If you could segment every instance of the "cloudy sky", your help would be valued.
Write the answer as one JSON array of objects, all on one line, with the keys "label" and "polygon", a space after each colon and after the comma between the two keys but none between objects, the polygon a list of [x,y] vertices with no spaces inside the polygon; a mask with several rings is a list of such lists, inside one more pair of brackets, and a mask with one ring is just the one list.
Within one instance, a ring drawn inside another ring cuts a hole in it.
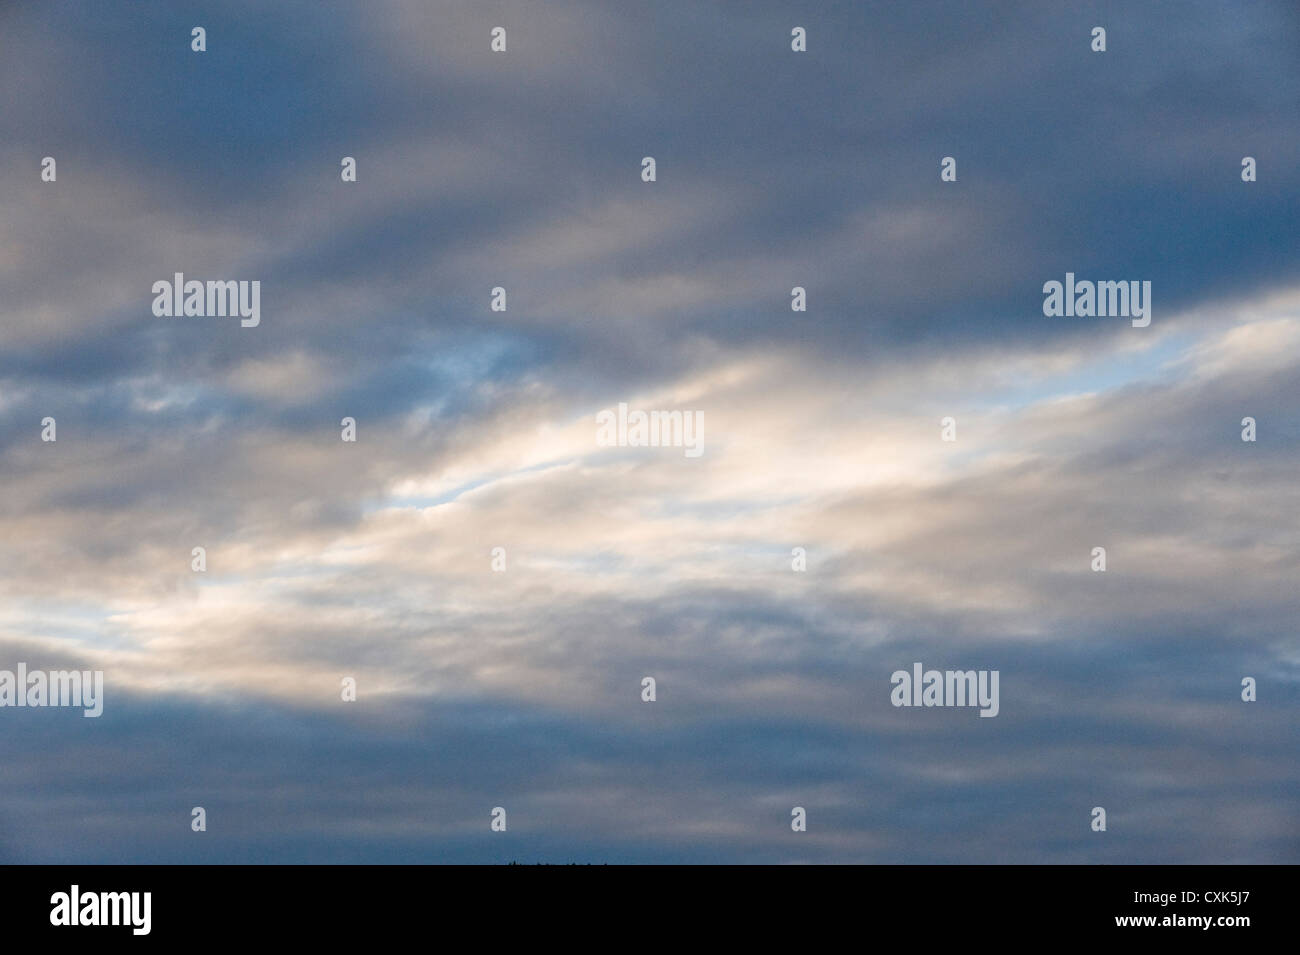
[{"label": "cloudy sky", "polygon": [[[105,711],[0,708],[0,862],[765,862],[1256,863],[1300,861],[1300,519],[1300,14],[1292,3],[597,2],[593,0],[138,3],[0,3],[0,668],[103,670]],[[890,705],[890,674],[913,665],[1000,671],[1000,713]],[[185,277],[261,281],[261,320],[154,317],[153,282]],[[1065,277],[1152,282],[1152,319],[1044,317],[1042,286]],[[704,451],[598,445],[595,415],[618,405],[702,413]],[[791,807],[807,808],[808,832],[791,832]],[[1107,808],[1107,832],[1090,831],[1091,807]],[[508,810],[508,832],[489,831],[494,806]],[[957,182],[940,181],[941,157],[957,159]],[[807,53],[790,50],[792,27],[807,28]],[[807,288],[807,312],[791,311],[791,287]],[[341,157],[357,158],[357,182],[342,182]],[[507,52],[488,49],[495,26],[507,28]],[[193,806],[207,809],[208,831],[191,832]],[[1257,159],[1258,181],[1242,182],[1242,157]],[[206,28],[207,52],[191,51],[192,27]]]}]

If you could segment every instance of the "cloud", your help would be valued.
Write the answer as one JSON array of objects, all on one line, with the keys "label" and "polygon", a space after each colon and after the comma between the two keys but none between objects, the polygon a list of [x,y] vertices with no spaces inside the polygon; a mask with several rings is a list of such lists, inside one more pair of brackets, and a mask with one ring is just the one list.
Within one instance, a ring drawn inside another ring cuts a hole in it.
[{"label": "cloud", "polygon": [[[1292,234],[1297,211],[1294,14],[1278,3],[1234,11],[1115,5],[1084,15],[1030,5],[971,5],[946,17],[881,4],[809,10],[810,53],[789,55],[786,6],[610,8],[595,3],[225,6],[205,13],[210,52],[189,53],[190,16],[148,2],[121,13],[90,4],[0,11],[4,190],[0,223],[0,665],[102,667],[109,697],[99,722],[56,711],[1,711],[0,855],[22,861],[740,861],[1261,862],[1295,860],[1295,518],[1300,277]],[[890,707],[888,674],[915,662],[1002,671],[1001,716]],[[152,283],[175,274],[262,281],[263,324],[151,315]],[[1153,281],[1154,322],[1043,317],[1041,286],[1064,275]],[[595,414],[616,405],[703,413],[705,453],[598,445]],[[191,805],[209,808],[213,836],[197,849],[186,824]],[[1088,839],[1087,810],[1106,804],[1114,838]],[[492,842],[485,814],[508,806],[513,840]],[[1109,25],[1110,52],[1087,51],[1094,15]],[[810,831],[792,844],[791,806],[809,807]],[[508,56],[488,52],[488,29],[508,27]],[[1260,182],[1240,182],[1240,156],[1259,157]],[[1260,680],[1260,703],[1238,701],[1245,675]],[[939,183],[943,155],[958,157],[958,182]],[[659,159],[659,181],[639,181],[641,156]],[[340,157],[358,158],[358,182],[339,180]],[[808,288],[809,311],[789,311],[792,286]],[[58,156],[58,183],[38,179],[46,154]],[[340,701],[341,677],[358,679],[358,703]],[[658,702],[639,701],[643,676],[658,679]],[[43,417],[58,419],[58,442],[39,440]],[[508,289],[507,312],[488,309],[493,287]],[[1239,440],[1244,416],[1257,418],[1259,441]],[[1107,548],[1107,573],[1089,570],[1094,546]],[[357,420],[357,443],[339,440],[344,416]]]}]

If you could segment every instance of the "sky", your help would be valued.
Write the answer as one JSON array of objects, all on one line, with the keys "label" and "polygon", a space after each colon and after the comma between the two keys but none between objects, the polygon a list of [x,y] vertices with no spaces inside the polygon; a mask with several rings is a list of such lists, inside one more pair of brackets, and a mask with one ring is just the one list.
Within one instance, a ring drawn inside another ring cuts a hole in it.
[{"label": "sky", "polygon": [[[12,863],[1300,863],[1300,519],[1300,8],[1280,2],[884,2],[416,0],[103,4],[0,4],[0,668],[103,670],[104,715],[67,708],[0,708],[0,861]],[[893,706],[891,675],[912,666],[1000,673],[1000,710]],[[153,284],[180,273],[191,279],[260,281],[261,319],[155,316]],[[1045,316],[1043,285],[1081,279],[1151,282],[1151,319]],[[701,415],[703,451],[601,444],[596,416],[620,405]]]}]

